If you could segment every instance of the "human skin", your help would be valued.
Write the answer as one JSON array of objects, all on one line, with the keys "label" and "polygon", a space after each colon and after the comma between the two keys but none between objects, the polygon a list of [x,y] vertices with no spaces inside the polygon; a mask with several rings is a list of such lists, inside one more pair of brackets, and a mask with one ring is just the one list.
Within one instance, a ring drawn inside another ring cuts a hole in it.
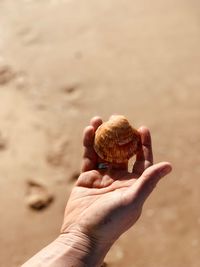
[{"label": "human skin", "polygon": [[95,131],[102,122],[101,118],[95,116],[91,121],[90,126],[86,127],[84,131],[83,138],[84,153],[82,163],[82,172],[77,181],[71,193],[66,207],[60,235],[54,241],[23,265],[23,267],[55,267],[100,267],[105,256],[115,241],[126,231],[135,224],[141,214],[143,205],[145,201],[152,192],[161,178],[168,174],[171,170],[171,164],[167,162],[163,162],[153,165],[153,158],[150,131],[145,127],[138,128],[141,138],[140,148],[136,156],[136,160],[132,168],[132,172],[128,172],[127,164],[109,164],[108,169],[98,170],[98,164],[101,160],[94,151],[93,146]]}]

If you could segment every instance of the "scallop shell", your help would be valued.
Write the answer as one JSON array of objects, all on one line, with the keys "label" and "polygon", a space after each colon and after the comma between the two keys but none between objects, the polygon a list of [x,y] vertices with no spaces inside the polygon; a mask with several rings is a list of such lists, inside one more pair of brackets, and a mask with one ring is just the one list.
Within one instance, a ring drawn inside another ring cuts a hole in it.
[{"label": "scallop shell", "polygon": [[115,163],[123,163],[128,161],[137,151],[140,138],[140,135],[136,129],[132,128],[128,121],[124,116],[118,115],[114,115],[106,122],[99,126],[95,133],[94,148],[99,157],[104,160],[108,162]]}]

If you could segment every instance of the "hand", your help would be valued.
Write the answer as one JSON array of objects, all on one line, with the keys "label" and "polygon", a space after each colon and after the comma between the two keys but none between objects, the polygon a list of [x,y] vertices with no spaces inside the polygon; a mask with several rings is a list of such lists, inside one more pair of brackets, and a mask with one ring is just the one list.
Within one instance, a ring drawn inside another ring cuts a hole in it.
[{"label": "hand", "polygon": [[83,138],[84,152],[82,168],[82,173],[78,179],[69,199],[66,209],[63,223],[61,231],[62,236],[72,233],[84,239],[90,240],[91,243],[100,248],[105,247],[109,249],[115,240],[135,223],[140,216],[144,202],[151,193],[160,179],[171,171],[171,164],[164,162],[153,165],[153,159],[151,143],[151,139],[149,131],[145,126],[138,129],[141,136],[141,144],[140,149],[136,156],[136,160],[132,169],[132,173],[128,172],[126,164],[120,164],[116,165],[110,164],[108,169],[102,170],[98,170],[98,164],[100,160],[94,150],[93,146],[95,131],[102,122],[101,118],[92,118],[90,126],[86,127]]},{"label": "hand", "polygon": [[117,238],[134,224],[140,216],[144,202],[151,193],[160,179],[171,171],[171,164],[164,162],[153,165],[153,159],[150,134],[147,128],[142,127],[138,130],[141,137],[141,142],[140,149],[136,156],[136,160],[130,173],[127,168],[127,164],[109,164],[108,168],[104,170],[98,170],[98,164],[102,161],[98,157],[93,148],[95,132],[98,127],[102,122],[100,118],[93,118],[90,126],[86,127],[83,138],[84,152],[82,168],[82,173],[78,179],[69,199],[65,212],[61,233],[59,237],[38,253],[23,265],[23,267],[37,267],[41,266],[46,267],[62,267],[66,266],[71,267],[99,267],[108,251]]}]

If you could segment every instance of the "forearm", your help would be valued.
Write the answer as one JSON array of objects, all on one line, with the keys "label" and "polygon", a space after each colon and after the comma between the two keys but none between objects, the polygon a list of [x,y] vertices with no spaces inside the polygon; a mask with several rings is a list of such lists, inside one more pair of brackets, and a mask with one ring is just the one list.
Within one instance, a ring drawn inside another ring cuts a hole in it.
[{"label": "forearm", "polygon": [[100,247],[87,238],[80,236],[76,236],[68,234],[64,234],[59,236],[59,237],[46,247],[34,256],[28,261],[21,266],[24,267],[97,267],[101,266],[102,262],[110,247],[106,246],[106,247],[102,246]]}]

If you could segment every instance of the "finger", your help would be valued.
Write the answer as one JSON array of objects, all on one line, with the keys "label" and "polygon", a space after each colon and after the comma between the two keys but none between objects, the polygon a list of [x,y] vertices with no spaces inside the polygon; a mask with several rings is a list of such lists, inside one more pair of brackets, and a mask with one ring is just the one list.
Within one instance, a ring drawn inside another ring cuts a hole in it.
[{"label": "finger", "polygon": [[146,169],[144,172],[136,181],[130,188],[129,193],[130,201],[134,202],[135,204],[139,204],[139,206],[141,206],[152,192],[161,178],[162,178],[171,172],[172,168],[171,164],[167,162],[163,162],[156,164]]},{"label": "finger", "polygon": [[82,162],[82,172],[88,171],[93,169],[96,167],[97,161],[97,156],[93,148],[93,145],[95,133],[93,126],[88,126],[84,129],[83,138],[83,142],[84,150]]},{"label": "finger", "polygon": [[134,164],[132,172],[135,174],[141,175],[145,169],[152,165],[153,163],[153,156],[152,149],[151,136],[149,130],[145,127],[143,126],[139,128],[138,131],[140,133],[141,139],[140,149],[136,155],[136,160]]},{"label": "finger", "polygon": [[82,163],[82,172],[89,171],[96,168],[98,158],[95,151],[94,150],[93,146],[95,134],[96,129],[102,124],[102,120],[101,118],[96,116],[97,117],[93,117],[90,122],[90,126],[86,127],[83,134],[83,141],[84,151]]},{"label": "finger", "polygon": [[77,181],[76,184],[78,186],[90,188],[101,188],[101,179],[102,181],[100,173],[96,171],[97,172],[91,171],[86,172],[88,173],[83,173],[79,176]]},{"label": "finger", "polygon": [[98,127],[102,124],[102,119],[100,117],[96,116],[92,118],[90,122],[90,124],[92,127],[93,125],[94,131],[96,131]]}]

